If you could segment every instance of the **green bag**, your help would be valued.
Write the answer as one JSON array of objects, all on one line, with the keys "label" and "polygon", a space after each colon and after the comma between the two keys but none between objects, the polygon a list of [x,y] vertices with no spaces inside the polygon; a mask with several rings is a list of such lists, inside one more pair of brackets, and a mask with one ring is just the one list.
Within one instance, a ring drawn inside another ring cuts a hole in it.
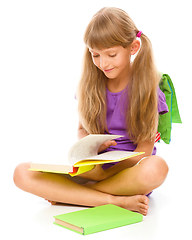
[{"label": "green bag", "polygon": [[158,133],[159,131],[161,135],[161,139],[167,144],[169,144],[171,140],[171,135],[172,123],[182,123],[179,112],[176,95],[172,80],[168,74],[162,74],[162,77],[159,84],[159,87],[164,94],[165,94],[167,106],[168,106],[169,112],[165,114],[159,116]]}]

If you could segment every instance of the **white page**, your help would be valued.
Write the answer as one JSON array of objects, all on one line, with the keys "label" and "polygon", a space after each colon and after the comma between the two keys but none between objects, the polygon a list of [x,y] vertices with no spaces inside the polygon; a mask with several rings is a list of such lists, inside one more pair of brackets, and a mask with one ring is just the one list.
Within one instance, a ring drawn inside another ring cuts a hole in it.
[{"label": "white page", "polygon": [[87,158],[94,157],[92,156],[98,155],[98,150],[101,144],[102,144],[107,141],[118,138],[122,137],[124,137],[120,135],[116,135],[98,134],[91,134],[83,138],[74,144],[69,151],[68,156],[68,160],[71,166],[72,165],[73,165],[79,161],[83,160]]},{"label": "white page", "polygon": [[132,157],[133,156],[139,155],[145,153],[143,152],[139,152],[121,151],[112,151],[104,153],[94,156],[79,162],[75,164],[75,167],[79,167],[83,165],[85,165],[83,166],[92,164],[96,165],[99,164],[103,164],[107,162],[107,161],[112,162],[118,162]]},{"label": "white page", "polygon": [[87,159],[94,160],[115,160],[123,158],[129,157],[138,153],[138,152],[121,151],[120,151],[108,151],[110,152],[103,153]]}]

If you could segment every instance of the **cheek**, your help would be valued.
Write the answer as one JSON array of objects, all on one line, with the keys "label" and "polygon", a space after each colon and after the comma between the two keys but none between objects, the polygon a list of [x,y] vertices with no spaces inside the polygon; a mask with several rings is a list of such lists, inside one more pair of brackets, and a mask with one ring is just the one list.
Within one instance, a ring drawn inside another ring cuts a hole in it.
[{"label": "cheek", "polygon": [[95,66],[99,68],[100,67],[99,60],[98,58],[92,58],[92,60]]},{"label": "cheek", "polygon": [[129,59],[124,57],[117,59],[116,64],[119,68],[123,68],[127,66],[129,62]]},{"label": "cheek", "polygon": [[125,63],[124,58],[121,56],[119,56],[119,57],[115,59],[116,65],[121,66]]}]

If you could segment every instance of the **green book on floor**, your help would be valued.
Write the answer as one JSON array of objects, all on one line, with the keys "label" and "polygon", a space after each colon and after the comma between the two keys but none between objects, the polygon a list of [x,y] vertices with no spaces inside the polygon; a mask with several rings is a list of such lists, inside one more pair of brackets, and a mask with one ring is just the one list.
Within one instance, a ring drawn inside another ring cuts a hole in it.
[{"label": "green book on floor", "polygon": [[106,230],[123,226],[139,222],[141,222],[143,218],[143,215],[138,213],[133,212],[117,206],[110,204],[106,205],[100,206],[74,212],[72,212],[60,215],[54,216],[56,225],[66,228],[81,234],[86,235]]}]

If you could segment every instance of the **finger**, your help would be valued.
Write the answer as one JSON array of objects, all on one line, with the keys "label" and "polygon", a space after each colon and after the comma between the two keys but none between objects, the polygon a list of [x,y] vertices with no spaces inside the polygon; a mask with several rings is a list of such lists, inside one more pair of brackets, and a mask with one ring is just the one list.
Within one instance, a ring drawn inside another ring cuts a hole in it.
[{"label": "finger", "polygon": [[104,143],[107,148],[111,146],[116,146],[118,144],[113,140],[109,140],[111,141],[106,141],[108,142]]},{"label": "finger", "polygon": [[107,141],[100,146],[99,151],[100,152],[102,152],[108,148],[113,145],[114,146],[118,145],[117,144],[114,140],[110,141]]},{"label": "finger", "polygon": [[112,140],[111,143],[111,145],[116,146],[117,144],[118,143],[114,140]]}]

